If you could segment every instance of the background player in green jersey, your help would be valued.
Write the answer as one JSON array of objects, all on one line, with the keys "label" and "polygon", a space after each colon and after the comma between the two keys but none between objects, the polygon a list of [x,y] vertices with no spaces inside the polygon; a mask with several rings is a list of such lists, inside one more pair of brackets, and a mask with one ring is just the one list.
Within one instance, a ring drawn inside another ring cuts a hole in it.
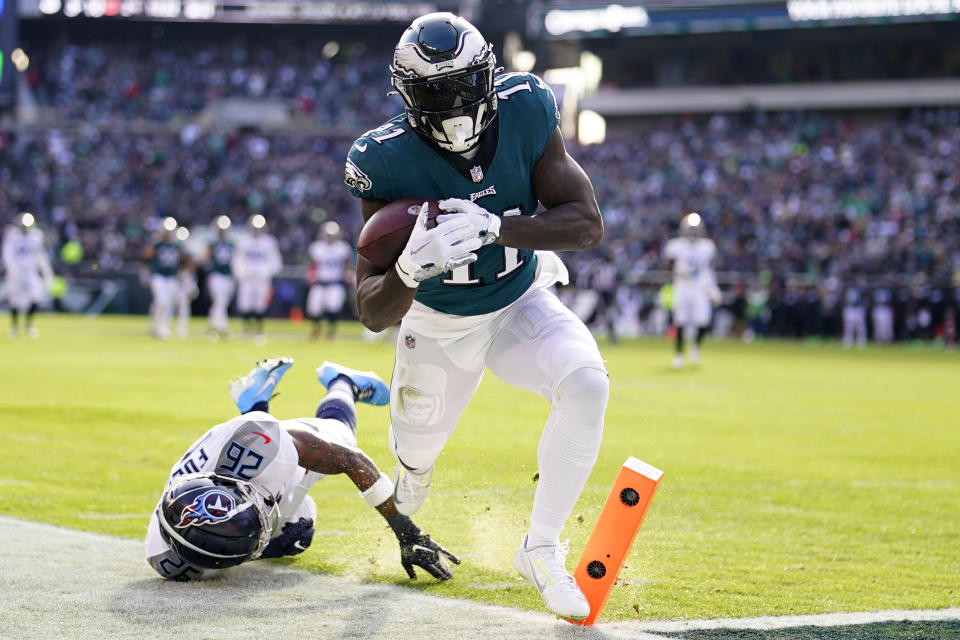
[{"label": "background player in green jersey", "polygon": [[206,266],[208,271],[207,284],[211,302],[209,312],[209,333],[215,337],[225,337],[229,336],[228,325],[228,308],[235,289],[235,283],[232,273],[232,264],[234,245],[229,236],[229,232],[232,222],[228,216],[222,215],[216,219],[216,239],[209,245]]},{"label": "background player in green jersey", "polygon": [[491,47],[468,21],[445,12],[418,18],[402,35],[391,66],[393,86],[405,100],[405,113],[358,138],[348,153],[345,180],[367,219],[387,202],[410,197],[439,200],[447,212],[431,230],[417,224],[395,268],[383,271],[358,257],[358,311],[365,326],[377,332],[402,320],[391,392],[391,446],[398,459],[395,499],[399,511],[411,515],[425,502],[435,462],[487,368],[509,384],[541,394],[553,404],[538,447],[539,480],[528,531],[513,560],[518,572],[535,583],[549,609],[564,617],[585,618],[590,606],[564,566],[565,553],[558,537],[593,467],[600,445],[609,384],[603,361],[591,333],[549,290],[555,282],[566,280],[566,270],[552,251],[594,248],[602,239],[603,225],[590,180],[565,150],[554,95],[538,77],[523,72],[495,76],[496,62]]},{"label": "background player in green jersey", "polygon": [[151,332],[156,338],[167,339],[171,334],[170,324],[176,301],[178,282],[177,278],[183,258],[180,246],[174,234],[178,223],[170,216],[163,220],[157,241],[151,246],[147,248],[145,258],[149,262],[150,277],[149,282],[152,296],[151,305]]}]

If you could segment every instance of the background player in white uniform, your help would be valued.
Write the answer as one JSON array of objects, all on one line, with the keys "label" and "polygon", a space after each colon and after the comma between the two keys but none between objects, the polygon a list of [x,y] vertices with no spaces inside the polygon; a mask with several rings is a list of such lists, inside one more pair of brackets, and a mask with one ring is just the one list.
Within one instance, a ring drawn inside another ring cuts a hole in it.
[{"label": "background player in white uniform", "polygon": [[664,257],[672,262],[673,278],[673,320],[677,331],[675,356],[672,363],[673,368],[681,368],[684,363],[684,341],[687,345],[691,364],[699,364],[700,358],[699,348],[711,319],[712,305],[719,304],[721,296],[712,264],[716,254],[715,242],[705,237],[702,218],[698,213],[690,213],[684,216],[680,224],[680,237],[669,240],[664,247]]},{"label": "background player in white uniform", "polygon": [[272,278],[281,270],[282,262],[276,238],[265,231],[266,221],[262,215],[258,214],[250,218],[248,234],[240,238],[234,251],[232,269],[237,282],[237,311],[243,317],[245,335],[254,332],[257,343],[262,343],[264,338],[263,333],[264,319],[271,297]]},{"label": "background player in white uniform", "polygon": [[873,296],[873,303],[871,311],[871,317],[873,328],[873,333],[874,341],[880,343],[887,343],[892,342],[894,335],[894,322],[893,309],[891,305],[891,294],[889,289],[885,288],[879,288],[874,291]]},{"label": "background player in white uniform", "polygon": [[321,324],[324,319],[328,322],[328,339],[334,339],[336,328],[336,323],[346,298],[346,286],[353,277],[351,266],[354,256],[351,246],[340,238],[340,225],[333,220],[322,224],[320,238],[310,245],[309,252],[311,263],[308,273],[309,290],[306,303],[307,315],[313,322],[311,339],[319,339],[321,332]]},{"label": "background player in white uniform", "polygon": [[235,286],[231,265],[234,251],[234,244],[229,238],[228,234],[231,223],[230,217],[221,214],[216,221],[216,239],[209,245],[206,267],[208,271],[207,284],[211,302],[209,312],[209,330],[213,336],[225,337],[229,335],[228,326],[228,308],[234,292]]},{"label": "background player in white uniform", "polygon": [[52,285],[53,273],[44,245],[44,235],[35,225],[34,215],[28,213],[22,213],[16,217],[14,223],[5,230],[2,243],[2,258],[5,274],[5,286],[6,298],[11,311],[11,337],[16,337],[19,331],[18,318],[19,314],[24,314],[24,328],[29,338],[38,338],[38,331],[33,322],[33,316],[37,305],[45,300]]},{"label": "background player in white uniform", "polygon": [[345,473],[356,484],[364,500],[379,511],[397,536],[401,549],[401,563],[412,579],[415,565],[442,581],[453,576],[443,557],[459,564],[459,560],[419,530],[409,517],[397,513],[392,497],[393,484],[356,445],[356,401],[384,406],[390,398],[386,384],[373,372],[360,372],[328,362],[317,369],[318,380],[329,389],[314,416],[282,421],[269,414],[268,401],[285,372],[292,366],[292,358],[276,358],[260,362],[248,375],[231,383],[231,394],[242,415],[215,426],[198,439],[173,466],[158,505],[150,520],[145,544],[147,561],[162,577],[180,581],[210,577],[221,570],[250,560],[299,554],[311,544],[318,515],[317,505],[307,493],[313,484],[327,475]]},{"label": "background player in white uniform", "polygon": [[855,341],[859,348],[865,347],[867,342],[867,335],[866,318],[867,312],[863,286],[848,286],[844,292],[844,304],[842,312],[843,328],[842,344],[846,348],[852,347]]},{"label": "background player in white uniform", "polygon": [[384,203],[410,197],[436,199],[447,213],[429,230],[424,206],[396,266],[383,270],[358,257],[357,297],[360,320],[373,331],[382,330],[402,319],[391,391],[391,447],[398,458],[395,500],[401,513],[413,513],[424,503],[435,463],[487,369],[512,386],[540,394],[553,405],[536,451],[539,474],[529,528],[514,556],[514,568],[537,587],[548,609],[561,616],[582,619],[590,613],[589,603],[564,565],[566,553],[559,536],[595,463],[601,442],[609,383],[601,354],[589,330],[549,289],[555,282],[568,280],[566,271],[553,251],[595,248],[603,237],[603,224],[590,180],[565,150],[555,98],[540,78],[523,72],[495,76],[496,62],[491,47],[470,23],[449,13],[432,13],[415,20],[400,39],[391,68],[394,87],[405,99],[406,111],[358,139],[348,153],[345,178],[367,221]]}]

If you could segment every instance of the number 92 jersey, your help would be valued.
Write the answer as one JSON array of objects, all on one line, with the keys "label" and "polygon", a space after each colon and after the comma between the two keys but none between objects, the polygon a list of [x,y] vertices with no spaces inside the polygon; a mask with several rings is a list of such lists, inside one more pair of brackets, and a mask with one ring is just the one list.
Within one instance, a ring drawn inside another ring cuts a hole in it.
[{"label": "number 92 jersey", "polygon": [[[440,199],[453,198],[469,200],[500,216],[534,215],[538,205],[531,183],[532,171],[559,123],[559,115],[553,93],[539,77],[527,73],[508,73],[497,76],[494,83],[498,102],[497,117],[482,137],[476,156],[471,160],[431,145],[414,132],[404,116],[400,115],[361,136],[350,149],[346,162],[345,181],[354,197],[380,199],[388,202],[406,198]],[[536,258],[533,251],[516,249],[493,244],[478,249],[475,263],[427,280],[420,284],[415,300],[442,313],[465,316],[489,313],[505,307],[520,297],[533,283],[536,270]]]}]

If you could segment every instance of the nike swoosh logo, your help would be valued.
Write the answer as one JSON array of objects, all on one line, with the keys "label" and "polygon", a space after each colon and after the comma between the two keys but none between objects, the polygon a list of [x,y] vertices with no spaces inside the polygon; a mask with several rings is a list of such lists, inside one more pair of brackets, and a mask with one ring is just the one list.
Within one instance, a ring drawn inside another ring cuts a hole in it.
[{"label": "nike swoosh logo", "polygon": [[306,550],[307,547],[302,544],[301,541],[297,540],[298,541],[295,541],[293,545],[295,549],[302,550],[300,551]]},{"label": "nike swoosh logo", "polygon": [[268,436],[260,432],[252,432],[253,434],[258,435],[264,438],[266,444],[268,444],[271,442],[271,438]]},{"label": "nike swoosh logo", "polygon": [[270,389],[272,389],[276,385],[277,381],[271,374],[264,383],[262,387],[257,391],[255,395],[259,396]]},{"label": "nike swoosh logo", "polygon": [[416,544],[412,546],[412,551],[421,550],[428,552],[428,553],[432,553],[434,552],[432,549],[425,547],[421,545],[416,545]]},{"label": "nike swoosh logo", "polygon": [[368,144],[365,143],[361,144],[356,144],[355,146],[361,153],[366,151],[367,149],[367,145]]}]

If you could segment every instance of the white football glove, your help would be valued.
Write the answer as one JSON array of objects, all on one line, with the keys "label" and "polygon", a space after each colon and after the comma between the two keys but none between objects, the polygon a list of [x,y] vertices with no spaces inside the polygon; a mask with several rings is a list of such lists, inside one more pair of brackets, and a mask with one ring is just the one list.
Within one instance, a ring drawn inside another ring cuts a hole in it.
[{"label": "white football glove", "polygon": [[499,217],[471,201],[457,198],[451,198],[439,201],[439,208],[450,213],[436,217],[439,223],[458,218],[468,220],[475,230],[476,234],[482,241],[483,246],[497,242],[500,233],[501,221]]},{"label": "white football glove", "polygon": [[406,286],[410,288],[417,288],[420,282],[476,261],[477,257],[473,252],[482,246],[482,242],[476,235],[474,227],[465,219],[441,221],[435,228],[426,229],[428,205],[423,203],[408,241],[395,266],[397,273]]}]

